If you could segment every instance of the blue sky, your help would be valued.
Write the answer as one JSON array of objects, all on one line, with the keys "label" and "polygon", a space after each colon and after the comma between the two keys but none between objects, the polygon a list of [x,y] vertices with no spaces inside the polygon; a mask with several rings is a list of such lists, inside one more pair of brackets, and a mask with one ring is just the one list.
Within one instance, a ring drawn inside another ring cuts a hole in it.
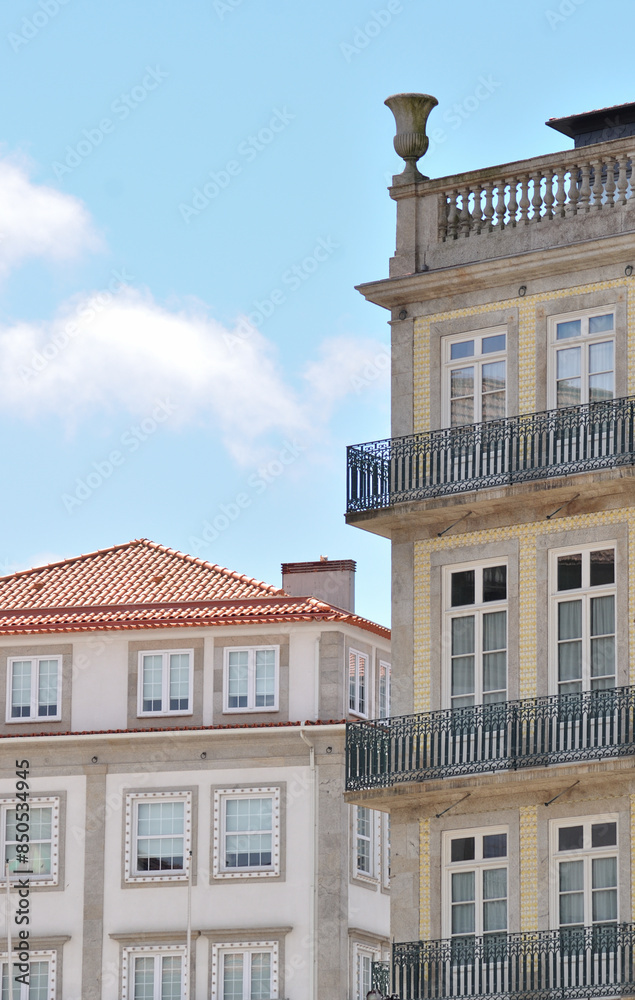
[{"label": "blue sky", "polygon": [[622,0],[527,0],[523,4],[368,0],[180,0],[5,0],[0,11],[2,114],[0,174],[0,417],[4,472],[0,503],[0,573],[144,536],[277,584],[281,562],[331,557],[357,559],[358,611],[385,624],[389,622],[389,542],[345,525],[345,445],[389,436],[387,313],[364,302],[353,285],[386,276],[394,241],[394,208],[385,187],[401,166],[392,148],[393,119],[382,101],[396,91],[424,91],[439,98],[428,127],[436,137],[420,167],[432,177],[570,147],[570,141],[544,127],[545,119],[632,100],[632,4]]}]

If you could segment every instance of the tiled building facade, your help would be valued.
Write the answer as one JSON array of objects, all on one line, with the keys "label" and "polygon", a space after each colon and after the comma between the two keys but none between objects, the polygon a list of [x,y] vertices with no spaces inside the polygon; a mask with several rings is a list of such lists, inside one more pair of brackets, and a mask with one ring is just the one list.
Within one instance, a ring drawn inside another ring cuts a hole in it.
[{"label": "tiled building facade", "polygon": [[[348,730],[348,799],[392,813],[392,986],[404,1000],[427,997],[614,996],[635,994],[634,712],[635,708],[635,402],[635,192],[632,185],[635,105],[550,122],[576,142],[573,150],[434,180],[421,176],[415,163],[426,150],[425,120],[437,101],[424,95],[397,95],[386,102],[397,118],[396,150],[407,162],[389,190],[397,203],[397,248],[388,279],[360,286],[365,297],[392,312],[392,439],[349,448],[349,523],[391,538],[393,558],[393,713],[390,721],[355,723]],[[376,984],[388,991],[388,965],[376,967]]]}]

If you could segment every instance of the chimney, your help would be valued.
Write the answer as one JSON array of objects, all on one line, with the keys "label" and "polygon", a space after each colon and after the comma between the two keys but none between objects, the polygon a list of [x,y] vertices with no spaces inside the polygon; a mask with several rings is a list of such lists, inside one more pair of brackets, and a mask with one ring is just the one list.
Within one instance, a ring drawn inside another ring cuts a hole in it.
[{"label": "chimney", "polygon": [[291,596],[311,596],[347,611],[354,612],[355,598],[355,582],[356,562],[352,560],[330,560],[326,557],[321,556],[319,561],[311,562],[282,563],[282,589]]}]

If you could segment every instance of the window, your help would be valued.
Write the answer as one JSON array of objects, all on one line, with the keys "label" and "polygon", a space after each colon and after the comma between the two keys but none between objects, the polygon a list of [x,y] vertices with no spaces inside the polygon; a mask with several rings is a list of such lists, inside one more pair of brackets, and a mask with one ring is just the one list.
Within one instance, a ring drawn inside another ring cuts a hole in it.
[{"label": "window", "polygon": [[158,652],[140,652],[139,657],[139,698],[138,711],[139,715],[172,715],[192,713],[192,670],[193,650],[168,651]]},{"label": "window", "polygon": [[261,788],[216,790],[214,794],[214,876],[218,878],[232,878],[248,876],[275,876],[280,874],[280,788]]},{"label": "window", "polygon": [[225,648],[225,711],[276,711],[278,707],[279,646],[264,646],[260,647]]},{"label": "window", "polygon": [[21,866],[17,849],[18,839],[28,833],[29,839],[28,867],[34,873],[29,875],[30,881],[37,881],[37,885],[58,885],[59,815],[60,810],[59,799],[55,797],[32,797],[26,809],[23,804],[10,799],[0,799],[3,857],[9,861],[11,871],[18,871]]},{"label": "window", "polygon": [[349,712],[366,718],[369,712],[368,697],[369,686],[368,681],[368,669],[369,659],[367,655],[353,649],[349,649],[348,657],[349,665]]},{"label": "window", "polygon": [[391,818],[389,813],[381,813],[381,862],[382,884],[384,888],[388,889],[390,885],[391,847]]},{"label": "window", "polygon": [[375,810],[360,806],[354,806],[352,812],[353,836],[353,873],[356,878],[371,880],[376,883],[380,876],[381,848],[381,826],[382,814]]},{"label": "window", "polygon": [[123,959],[122,992],[123,1000],[181,1000],[185,996],[186,958],[186,948],[177,946],[143,947],[125,949]]},{"label": "window", "polygon": [[29,985],[16,982],[15,977],[21,974],[14,968],[14,980],[11,992],[9,988],[9,966],[6,953],[2,960],[1,977],[2,975],[1,1000],[9,1000],[10,992],[13,994],[11,1000],[55,1000],[56,995],[55,982],[56,957],[55,953],[39,951],[31,952],[29,976]]},{"label": "window", "polygon": [[445,378],[445,425],[453,427],[504,418],[506,414],[506,332],[502,330],[490,330],[477,334],[472,334],[458,338],[446,338],[443,345]]},{"label": "window", "polygon": [[30,658],[9,658],[7,674],[8,679],[7,722],[15,722],[27,719],[56,720],[61,718],[61,657],[32,657]]},{"label": "window", "polygon": [[444,838],[446,897],[445,917],[449,935],[456,944],[470,946],[476,935],[494,941],[507,932],[507,830],[501,827],[474,831],[463,831],[446,834]]},{"label": "window", "polygon": [[572,314],[554,318],[550,324],[552,383],[552,398],[549,404],[555,407],[563,407],[612,399],[615,394],[615,328],[613,312],[603,309],[577,314]]},{"label": "window", "polygon": [[278,997],[278,943],[271,940],[246,944],[240,943],[214,946],[212,962],[212,1000],[273,1000]]},{"label": "window", "polygon": [[187,881],[187,859],[191,844],[191,792],[178,793],[154,792],[128,795],[126,801],[126,882],[162,881]]},{"label": "window", "polygon": [[615,548],[611,545],[580,550],[552,553],[552,631],[555,637],[554,652],[557,693],[561,695],[575,694],[584,691],[600,691],[615,687]]},{"label": "window", "polygon": [[618,905],[617,815],[610,815],[590,818],[552,821],[552,855],[555,859],[557,870],[555,889],[557,893],[554,910],[555,926],[575,932],[584,927],[614,927],[617,921]]},{"label": "window", "polygon": [[474,566],[457,568],[447,572],[445,585],[446,633],[449,637],[449,663],[446,668],[445,701],[453,709],[506,701],[507,694],[507,565],[493,562]]},{"label": "window", "polygon": [[354,944],[354,964],[355,986],[354,994],[355,1000],[366,1000],[367,993],[372,989],[372,969],[373,963],[380,960],[380,953],[369,945]]},{"label": "window", "polygon": [[390,717],[391,683],[391,664],[380,660],[379,663],[379,685],[378,696],[379,718],[386,719]]}]

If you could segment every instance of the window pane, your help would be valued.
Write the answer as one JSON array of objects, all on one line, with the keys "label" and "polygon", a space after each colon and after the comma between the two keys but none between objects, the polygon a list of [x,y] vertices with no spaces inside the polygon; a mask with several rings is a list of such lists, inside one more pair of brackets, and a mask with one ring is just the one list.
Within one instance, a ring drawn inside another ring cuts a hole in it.
[{"label": "window pane", "polygon": [[451,574],[451,603],[452,607],[473,604],[475,601],[475,570],[466,570],[457,572]]},{"label": "window pane", "polygon": [[482,390],[484,393],[493,392],[498,392],[505,389],[506,381],[506,365],[504,361],[486,363],[482,365]]},{"label": "window pane", "polygon": [[248,651],[230,651],[228,655],[228,708],[248,708]]},{"label": "window pane", "polygon": [[483,570],[483,601],[488,602],[492,601],[505,600],[507,596],[507,566],[497,566],[485,567]]},{"label": "window pane", "polygon": [[12,666],[12,693],[11,714],[12,718],[29,717],[31,711],[30,707],[31,703],[31,679],[32,661],[28,660],[14,662]]},{"label": "window pane", "polygon": [[614,597],[611,595],[591,599],[591,635],[593,636],[613,634],[615,630],[614,626],[615,622],[614,609]]},{"label": "window pane", "polygon": [[596,858],[592,860],[592,885],[593,889],[600,889],[617,887],[617,857],[610,857],[608,858]]},{"label": "window pane", "polygon": [[595,551],[590,553],[590,586],[600,586],[612,584],[615,579],[615,565],[614,567],[615,555],[613,549]]},{"label": "window pane", "polygon": [[580,860],[578,861],[561,862],[559,866],[559,888],[561,892],[583,891],[584,885],[584,862]]},{"label": "window pane", "polygon": [[499,334],[485,337],[482,340],[482,354],[487,354],[505,350],[506,344],[506,334]]},{"label": "window pane", "polygon": [[503,899],[507,897],[507,871],[505,867],[501,869],[487,869],[483,871],[483,896],[484,900]]},{"label": "window pane", "polygon": [[576,337],[581,335],[581,320],[577,319],[564,322],[558,323],[556,327],[556,336],[558,340],[567,339],[571,337]]},{"label": "window pane", "polygon": [[53,716],[57,715],[58,660],[54,659],[49,660],[42,660],[39,662],[38,683],[38,716]]},{"label": "window pane", "polygon": [[450,356],[451,360],[455,360],[474,356],[474,340],[470,340],[451,344]]},{"label": "window pane", "polygon": [[558,604],[558,639],[561,640],[580,638],[582,634],[582,601],[563,601]]},{"label": "window pane", "polygon": [[184,855],[184,810],[185,806],[183,802],[163,802],[159,803],[137,803],[137,871],[182,871]]},{"label": "window pane", "polygon": [[142,688],[142,701],[143,711],[162,711],[162,669],[163,659],[161,655],[143,655],[142,671],[143,675]]},{"label": "window pane", "polygon": [[564,894],[560,896],[560,925],[581,925],[584,921],[584,898],[583,893],[574,893]]},{"label": "window pane", "polygon": [[154,970],[155,962],[153,957],[137,957],[134,961],[134,1000],[154,1000]]},{"label": "window pane", "polygon": [[574,826],[572,827],[561,827],[558,832],[559,836],[558,847],[558,851],[581,850],[583,847],[583,826]]},{"label": "window pane", "polygon": [[475,873],[471,871],[469,872],[457,872],[452,874],[452,902],[474,901],[475,897]]},{"label": "window pane", "polygon": [[506,414],[506,408],[505,403],[506,399],[505,392],[495,392],[485,394],[482,399],[482,420],[487,421],[503,419]]},{"label": "window pane", "polygon": [[506,620],[507,616],[505,611],[500,611],[483,615],[483,651],[501,650],[506,648]]},{"label": "window pane", "polygon": [[603,374],[591,375],[589,378],[589,402],[599,402],[605,400],[610,400],[614,398],[614,378],[612,373],[607,373]]},{"label": "window pane", "polygon": [[589,318],[589,333],[594,334],[608,331],[613,329],[613,314],[608,314]]},{"label": "window pane", "polygon": [[187,654],[170,654],[170,692],[169,694],[171,711],[187,711],[189,708],[189,687],[190,665],[190,656]]},{"label": "window pane", "polygon": [[[483,907],[483,929],[484,933],[495,931],[503,931],[507,929],[507,903],[505,898],[497,901],[484,902]],[[484,875],[489,874],[485,871]]]},{"label": "window pane", "polygon": [[48,1000],[49,994],[48,986],[49,980],[49,965],[48,961],[32,961],[30,967],[28,1000]]},{"label": "window pane", "polygon": [[255,700],[256,707],[273,707],[275,703],[275,650],[256,650],[256,676],[255,680],[256,686]]},{"label": "window pane", "polygon": [[578,377],[577,379],[567,379],[558,381],[557,386],[557,396],[556,403],[557,407],[562,407],[577,406],[581,401],[581,382]]},{"label": "window pane", "polygon": [[474,617],[470,615],[461,617],[453,618],[451,622],[452,642],[452,656],[458,655],[473,654],[475,650],[474,643]]},{"label": "window pane", "polygon": [[162,959],[161,1000],[181,1000],[182,996],[181,981],[181,958],[177,956],[167,956]]},{"label": "window pane", "polygon": [[226,824],[225,851],[225,867],[230,868],[253,867],[264,868],[272,865],[273,801],[271,797],[255,798],[227,799],[225,816]]},{"label": "window pane", "polygon": [[451,841],[451,862],[457,862],[474,860],[475,856],[475,837],[469,837],[467,838],[456,838]]},{"label": "window pane", "polygon": [[242,954],[230,954],[224,956],[223,967],[223,1000],[244,1000],[243,983],[243,958]]},{"label": "window pane", "polygon": [[271,993],[271,954],[267,952],[262,953],[253,953],[251,956],[251,989],[250,1000],[269,1000]]},{"label": "window pane", "polygon": [[451,399],[453,400],[464,397],[473,397],[475,388],[474,377],[474,367],[467,367],[452,370],[450,374],[451,380]]},{"label": "window pane", "polygon": [[590,374],[604,373],[608,372],[612,373],[614,369],[614,345],[612,340],[589,345],[589,370]]},{"label": "window pane", "polygon": [[453,400],[451,404],[451,427],[457,427],[474,423],[474,401],[473,397],[465,397],[458,400]]},{"label": "window pane", "polygon": [[498,857],[505,857],[507,853],[507,836],[505,832],[500,834],[483,836],[483,859]]},{"label": "window pane", "polygon": [[557,581],[557,588],[560,592],[562,590],[579,589],[582,585],[582,557],[581,553],[563,555],[558,558]]},{"label": "window pane", "polygon": [[605,824],[592,824],[592,848],[601,848],[609,846],[613,846],[617,844],[617,836],[616,823],[609,823]]}]

